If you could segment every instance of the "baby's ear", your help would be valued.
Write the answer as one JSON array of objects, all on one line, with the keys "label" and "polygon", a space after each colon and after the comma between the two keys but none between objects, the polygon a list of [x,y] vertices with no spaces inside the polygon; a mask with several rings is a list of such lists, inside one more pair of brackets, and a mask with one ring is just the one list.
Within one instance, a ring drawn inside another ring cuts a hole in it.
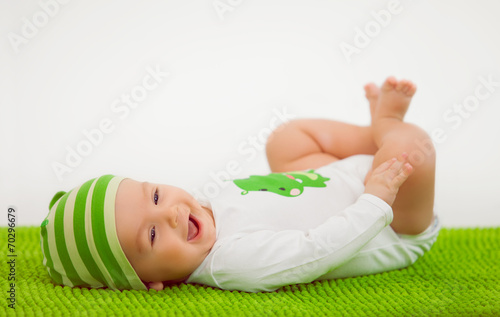
[{"label": "baby's ear", "polygon": [[153,289],[157,291],[162,291],[164,289],[164,285],[163,282],[146,282],[146,285],[148,289]]}]

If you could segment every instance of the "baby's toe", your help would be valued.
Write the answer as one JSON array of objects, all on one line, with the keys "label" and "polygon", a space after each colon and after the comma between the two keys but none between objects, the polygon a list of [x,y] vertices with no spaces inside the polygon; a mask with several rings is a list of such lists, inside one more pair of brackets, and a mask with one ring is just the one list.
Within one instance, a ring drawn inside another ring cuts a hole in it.
[{"label": "baby's toe", "polygon": [[397,91],[401,92],[408,96],[413,96],[416,90],[416,86],[411,81],[407,80],[402,80],[398,83],[397,90]]},{"label": "baby's toe", "polygon": [[395,77],[391,76],[389,76],[382,85],[381,90],[384,91],[388,91],[392,90],[396,88],[398,83]]},{"label": "baby's toe", "polygon": [[412,96],[415,94],[416,90],[417,89],[415,84],[411,82],[410,81],[410,86],[409,84],[407,95]]},{"label": "baby's toe", "polygon": [[396,91],[405,93],[405,89],[406,90],[408,85],[408,81],[406,80],[401,80],[397,83],[396,90]]},{"label": "baby's toe", "polygon": [[379,88],[373,83],[369,83],[364,86],[366,96],[368,99],[377,98],[379,94]]}]

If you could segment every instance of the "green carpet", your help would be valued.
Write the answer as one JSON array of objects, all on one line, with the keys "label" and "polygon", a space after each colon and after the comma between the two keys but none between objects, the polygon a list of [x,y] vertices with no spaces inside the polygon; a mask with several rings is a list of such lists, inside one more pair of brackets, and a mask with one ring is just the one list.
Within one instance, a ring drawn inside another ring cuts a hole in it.
[{"label": "green carpet", "polygon": [[[177,315],[244,316],[272,315],[293,316],[297,315],[382,316],[457,316],[500,315],[500,228],[474,229],[443,229],[433,249],[410,268],[369,276],[288,286],[275,292],[254,294],[222,290],[196,285],[172,286],[161,292],[95,290],[54,286],[41,263],[42,257],[39,245],[39,230],[35,227],[17,227],[13,253],[8,250],[7,242],[2,243],[0,264],[2,290],[0,316],[28,315],[71,316],[83,315],[100,316],[116,314],[134,316]],[[10,292],[9,275],[16,277],[14,292]],[[0,229],[1,241],[7,241],[8,233],[5,227]],[[10,298],[15,299],[15,309],[9,308]],[[11,267],[8,261],[15,258],[15,266]],[[10,253],[18,256],[9,257]]]}]

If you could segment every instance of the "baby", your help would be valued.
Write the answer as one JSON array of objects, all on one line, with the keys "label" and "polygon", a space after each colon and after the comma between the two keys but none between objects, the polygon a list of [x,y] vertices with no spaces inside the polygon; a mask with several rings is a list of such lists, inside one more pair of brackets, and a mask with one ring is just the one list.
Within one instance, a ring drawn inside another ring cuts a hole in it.
[{"label": "baby", "polygon": [[169,283],[198,283],[225,289],[254,292],[275,290],[283,285],[371,274],[407,267],[428,251],[437,238],[440,226],[433,213],[435,166],[435,152],[429,136],[422,129],[402,121],[417,87],[412,82],[388,77],[380,88],[368,83],[364,88],[370,105],[371,126],[363,127],[327,120],[296,120],[279,127],[269,138],[266,151],[272,174],[231,180],[215,199],[198,200],[182,189],[173,186],[138,182],[131,179],[107,175],[89,181],[67,193],[59,191],[51,201],[49,214],[41,226],[41,244],[48,273],[56,284],[87,287],[109,287],[113,289],[154,289],[160,291]]}]

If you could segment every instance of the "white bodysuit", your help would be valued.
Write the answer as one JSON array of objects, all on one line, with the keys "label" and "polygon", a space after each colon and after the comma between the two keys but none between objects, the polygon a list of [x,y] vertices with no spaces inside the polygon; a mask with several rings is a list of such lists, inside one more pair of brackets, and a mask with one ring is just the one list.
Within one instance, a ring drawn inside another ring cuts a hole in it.
[{"label": "white bodysuit", "polygon": [[274,290],[285,285],[309,282],[320,279],[329,279],[371,274],[405,267],[413,263],[428,250],[436,238],[439,227],[436,221],[428,230],[417,236],[398,236],[389,226],[393,218],[392,208],[378,197],[364,193],[364,179],[373,162],[373,155],[357,155],[322,167],[314,171],[275,173],[265,176],[254,176],[244,179],[230,181],[217,197],[208,201],[214,215],[216,230],[216,242],[203,262],[188,279],[187,283],[198,283],[225,289],[253,292]]}]

